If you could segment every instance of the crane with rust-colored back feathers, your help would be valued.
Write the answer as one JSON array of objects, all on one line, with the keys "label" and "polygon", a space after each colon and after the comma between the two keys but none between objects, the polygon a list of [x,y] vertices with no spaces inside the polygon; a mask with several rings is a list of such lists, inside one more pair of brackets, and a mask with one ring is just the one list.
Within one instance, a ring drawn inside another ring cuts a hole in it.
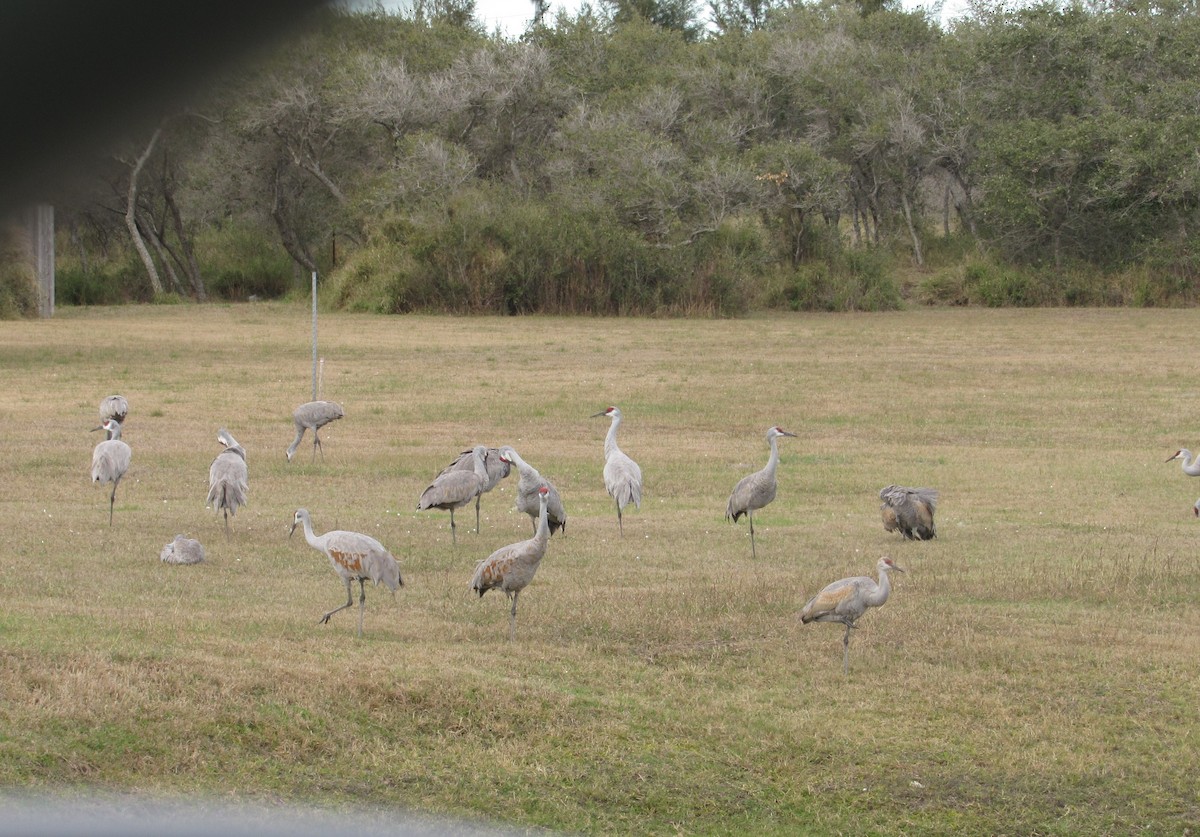
[{"label": "crane with rust-colored back feathers", "polygon": [[422,493],[417,504],[417,510],[438,509],[450,510],[452,542],[456,544],[456,525],[453,511],[466,505],[482,493],[489,480],[485,462],[487,447],[477,446],[472,450],[470,459],[472,470],[459,469],[452,466],[442,471]]},{"label": "crane with rust-colored back feathers", "polygon": [[327,624],[332,615],[353,605],[351,583],[356,579],[360,586],[358,636],[362,637],[365,606],[365,580],[371,580],[376,587],[383,582],[394,594],[403,584],[397,560],[377,539],[361,533],[341,530],[330,531],[320,536],[314,534],[309,512],[302,508],[295,512],[289,538],[293,535],[297,526],[301,524],[307,544],[328,556],[333,568],[343,580],[347,593],[347,602],[323,615],[317,624]]},{"label": "crane with rust-colored back feathers", "polygon": [[934,514],[939,495],[934,488],[911,488],[894,485],[889,485],[879,491],[879,497],[883,501],[880,507],[881,515],[885,531],[891,532],[899,530],[906,540],[929,540],[936,537]]},{"label": "crane with rust-colored back feathers", "polygon": [[323,461],[323,449],[319,436],[319,430],[326,425],[344,417],[344,409],[338,404],[331,401],[318,400],[302,404],[293,411],[293,418],[296,436],[286,451],[287,462],[291,462],[307,430],[311,428],[313,435],[313,459],[314,463],[319,448]]},{"label": "crane with rust-colored back feathers", "polygon": [[856,627],[856,622],[869,607],[881,607],[889,598],[891,589],[890,571],[904,572],[890,557],[884,556],[877,561],[878,582],[866,576],[845,578],[829,584],[807,602],[801,613],[801,619],[804,624],[811,622],[839,622],[846,626],[843,642],[844,648],[844,673],[848,673],[848,653],[851,629]]},{"label": "crane with rust-colored back feathers", "polygon": [[516,508],[532,517],[535,533],[537,528],[540,514],[540,488],[548,488],[547,509],[549,531],[551,536],[559,529],[565,530],[566,522],[566,512],[559,493],[553,484],[530,465],[510,446],[500,447],[499,455],[500,459],[517,467],[520,477],[517,489]]},{"label": "crane with rust-colored back feathers", "polygon": [[606,490],[616,503],[620,531],[623,536],[623,510],[631,501],[639,510],[642,491],[642,474],[639,465],[623,452],[617,445],[617,432],[623,418],[622,412],[615,406],[611,406],[594,414],[590,417],[607,417],[612,420],[604,442],[605,465],[602,472]]},{"label": "crane with rust-colored back feathers", "polygon": [[764,468],[741,479],[734,488],[729,498],[725,517],[736,523],[743,514],[748,517],[752,547],[752,558],[756,558],[753,512],[766,506],[774,500],[777,492],[776,472],[779,461],[777,439],[781,437],[793,437],[797,435],[777,426],[767,429],[766,436],[770,449],[769,460]]},{"label": "crane with rust-colored back feathers", "polygon": [[[500,481],[508,477],[510,473],[510,465],[501,459],[499,449],[485,447],[483,456],[486,479],[479,493],[475,495],[476,527],[476,533],[480,533],[480,506],[482,494],[489,492],[498,485]],[[475,472],[474,460],[475,450],[473,448],[462,451],[456,459],[440,472],[435,480],[452,471],[460,471]]]},{"label": "crane with rust-colored back feathers", "polygon": [[112,483],[112,490],[110,494],[110,528],[112,524],[116,490],[119,483],[129,468],[131,461],[131,447],[121,439],[121,424],[113,418],[105,420],[100,426],[93,428],[92,432],[102,429],[106,431],[107,438],[96,445],[93,452],[91,471],[92,483]]},{"label": "crane with rust-colored back feathers", "polygon": [[543,486],[538,491],[540,511],[537,529],[533,538],[500,548],[478,564],[469,586],[474,591],[481,597],[489,590],[498,589],[505,593],[511,602],[510,619],[510,641],[515,639],[517,603],[520,592],[531,582],[546,551],[549,538],[548,511],[549,488]]},{"label": "crane with rust-colored back feathers", "polygon": [[210,466],[210,489],[205,503],[217,511],[223,511],[227,538],[230,534],[229,517],[235,515],[239,507],[246,505],[248,492],[248,470],[245,451],[227,429],[220,428],[217,435],[218,441],[224,448],[214,459]]}]

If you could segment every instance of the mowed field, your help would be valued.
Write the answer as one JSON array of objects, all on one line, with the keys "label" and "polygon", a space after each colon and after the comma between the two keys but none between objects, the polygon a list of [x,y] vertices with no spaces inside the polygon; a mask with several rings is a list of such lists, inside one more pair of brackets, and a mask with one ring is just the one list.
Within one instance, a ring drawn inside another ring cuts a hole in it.
[{"label": "mowed field", "polygon": [[[343,403],[347,417],[323,430],[324,460],[312,463],[309,436],[290,466],[291,409],[311,396],[310,318],[303,303],[60,310],[52,321],[0,323],[4,440],[0,502],[0,786],[58,793],[101,790],[428,814],[586,834],[1184,834],[1200,819],[1200,523],[1191,513],[1200,484],[1165,459],[1181,446],[1200,446],[1200,332],[1195,311],[922,310],[876,315],[772,315],[725,321],[321,315],[322,396]],[[516,642],[509,642],[506,599],[466,590],[477,560],[531,533],[529,518],[513,510],[516,474],[483,499],[482,533],[464,508],[453,547],[447,512],[414,510],[422,489],[457,453],[474,444],[511,444],[560,489],[570,517],[520,601]],[[346,594],[325,557],[288,532],[296,508],[310,509],[316,530],[353,529],[378,537],[400,561],[405,585],[394,597],[368,586],[364,638],[356,638],[356,608],[317,623]],[[884,553],[901,565],[889,603],[860,620],[844,677],[840,625],[799,623],[803,602],[830,580],[869,573]],[[134,454],[108,527],[108,490],[88,483],[99,400],[116,391],[132,404],[124,435]],[[766,429],[776,423],[799,435],[782,441],[778,499],[756,516],[758,560],[752,560],[747,526],[722,519],[731,486],[767,461]],[[234,517],[229,539],[205,500],[218,427],[227,427],[248,451],[251,504]],[[607,420],[589,416],[613,403],[625,412],[619,443],[645,472],[644,503],[626,514],[623,538],[600,475]],[[877,492],[889,482],[940,489],[936,541],[907,542],[881,528]],[[158,552],[177,532],[201,539],[208,561],[190,568],[161,564]]]}]

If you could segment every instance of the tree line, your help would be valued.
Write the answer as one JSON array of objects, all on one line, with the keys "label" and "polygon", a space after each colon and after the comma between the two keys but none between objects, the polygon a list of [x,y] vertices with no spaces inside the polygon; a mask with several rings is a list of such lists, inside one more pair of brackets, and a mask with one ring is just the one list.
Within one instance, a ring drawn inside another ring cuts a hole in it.
[{"label": "tree line", "polygon": [[1043,3],[1016,8],[975,3],[969,16],[943,27],[929,11],[904,11],[890,2],[802,3],[762,0],[611,0],[551,19],[543,2],[528,29],[516,38],[481,29],[471,0],[435,0],[405,12],[323,10],[289,41],[225,73],[197,96],[118,148],[98,150],[91,177],[59,196],[59,302],[88,304],[132,299],[278,296],[318,270],[326,305],[385,312],[734,314],[766,306],[821,310],[888,309],[912,301],[946,304],[1192,304],[1196,297],[1200,111],[1194,64],[1200,49],[1200,19],[1191,0]]}]

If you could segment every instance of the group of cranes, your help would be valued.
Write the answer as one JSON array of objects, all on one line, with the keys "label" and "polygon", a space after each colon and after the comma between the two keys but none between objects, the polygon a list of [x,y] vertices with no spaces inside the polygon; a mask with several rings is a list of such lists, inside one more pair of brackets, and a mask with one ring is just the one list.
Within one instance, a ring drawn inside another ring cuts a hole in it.
[{"label": "group of cranes", "polygon": [[[468,588],[481,597],[492,588],[504,592],[511,604],[509,637],[515,639],[518,598],[537,572],[551,536],[566,527],[567,516],[560,492],[510,445],[494,448],[478,445],[463,452],[435,477],[419,498],[417,510],[441,509],[450,511],[452,542],[457,545],[454,511],[476,501],[476,533],[480,532],[480,499],[516,468],[520,476],[516,494],[516,510],[529,515],[535,528],[531,538],[501,547],[477,564]],[[327,624],[334,614],[353,606],[352,583],[357,580],[360,586],[358,636],[363,634],[366,581],[385,585],[394,594],[403,584],[397,560],[377,539],[359,532],[335,530],[315,535],[309,511],[296,509],[289,536],[300,526],[309,545],[325,555],[345,585],[347,602],[323,614],[318,624]],[[890,593],[890,572],[903,570],[885,555],[877,564],[879,580],[856,576],[832,583],[807,602],[800,616],[803,622],[837,621],[845,625],[844,668],[848,672],[849,637],[856,621],[868,608],[883,605]],[[246,503],[249,485],[245,450],[226,428],[219,429],[216,439],[223,448],[210,465],[208,505],[224,514],[226,536],[230,535],[229,519]],[[623,536],[623,511],[631,503],[640,510],[643,483],[641,468],[617,446],[617,433],[623,417],[619,408],[611,406],[591,416],[606,417],[611,421],[604,443],[603,484],[616,506],[619,530]],[[899,531],[907,539],[926,540],[935,536],[933,516],[938,494],[932,489],[890,485],[879,491],[885,531]],[[765,432],[770,452],[766,467],[739,480],[728,499],[725,517],[736,523],[744,514],[749,523],[753,559],[757,557],[753,514],[776,499],[779,438],[797,436],[777,425]],[[108,437],[93,450],[92,481],[113,484],[110,496],[110,527],[117,485],[130,466],[131,450],[121,438],[121,423],[128,415],[127,399],[112,395],[101,402],[101,426]],[[298,406],[292,416],[297,435],[285,452],[290,464],[308,429],[313,431],[313,462],[323,449],[317,432],[328,423],[344,417],[343,408],[332,401],[314,401]],[[200,542],[178,535],[161,550],[160,559],[167,563],[188,564],[205,560]],[[1200,474],[1200,463],[1191,471],[1192,462],[1185,461],[1186,472]]]}]

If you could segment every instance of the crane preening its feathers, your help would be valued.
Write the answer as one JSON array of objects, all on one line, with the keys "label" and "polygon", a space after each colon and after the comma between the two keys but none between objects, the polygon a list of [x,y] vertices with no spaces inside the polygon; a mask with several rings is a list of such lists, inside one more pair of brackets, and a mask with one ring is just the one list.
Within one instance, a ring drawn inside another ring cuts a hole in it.
[{"label": "crane preening its feathers", "polygon": [[[476,534],[480,532],[480,506],[482,494],[489,492],[498,485],[500,481],[508,477],[511,469],[509,464],[501,459],[497,448],[484,448],[484,469],[487,475],[485,483],[479,493],[475,495],[476,524]],[[462,451],[456,459],[440,472],[435,480],[452,471],[461,471],[474,472],[474,448]]]},{"label": "crane preening its feathers", "polygon": [[505,445],[499,449],[499,460],[516,466],[520,475],[517,491],[516,508],[531,517],[536,533],[540,512],[540,488],[548,488],[547,512],[550,535],[566,527],[566,513],[560,496],[554,485],[531,466],[510,446]]},{"label": "crane preening its feathers", "polygon": [[186,538],[183,534],[177,534],[172,541],[167,543],[160,552],[160,560],[168,564],[185,565],[190,565],[204,562],[204,548],[198,540]]},{"label": "crane preening its feathers", "polygon": [[934,514],[939,494],[936,490],[929,488],[910,488],[893,485],[889,485],[879,491],[879,497],[883,501],[880,508],[885,531],[891,532],[899,530],[906,540],[928,540],[936,537]]},{"label": "crane preening its feathers", "polygon": [[761,470],[745,477],[738,482],[729,498],[725,517],[736,523],[743,514],[748,517],[752,547],[752,558],[756,558],[753,516],[754,511],[762,508],[774,500],[777,490],[776,470],[779,460],[777,440],[780,436],[793,437],[797,435],[774,425],[766,431],[766,438],[770,447],[770,455],[766,466]]},{"label": "crane preening its feathers", "polygon": [[119,482],[127,471],[131,462],[131,450],[128,444],[121,440],[121,423],[114,418],[104,419],[100,426],[93,428],[92,432],[102,429],[106,431],[107,438],[96,445],[93,452],[91,471],[92,483],[112,483],[112,490],[110,494],[110,527],[112,524],[115,495]]},{"label": "crane preening its feathers", "polygon": [[362,637],[365,606],[365,580],[372,580],[376,587],[381,583],[385,584],[393,594],[403,585],[398,563],[392,554],[375,538],[357,532],[334,530],[317,537],[313,531],[310,514],[306,509],[300,508],[295,513],[289,536],[293,535],[297,526],[302,526],[307,543],[328,557],[333,568],[343,580],[347,593],[347,603],[324,614],[317,624],[327,624],[332,615],[353,605],[351,582],[357,580],[360,586],[358,636]]},{"label": "crane preening its feathers", "polygon": [[620,450],[616,440],[618,428],[622,420],[622,413],[617,407],[611,406],[606,409],[592,415],[591,417],[607,417],[611,419],[611,424],[604,442],[605,463],[603,474],[606,490],[616,503],[620,531],[623,536],[622,510],[631,502],[639,509],[642,491],[642,477],[640,466]]},{"label": "crane preening its feathers", "polygon": [[332,422],[344,417],[344,409],[333,401],[310,401],[297,407],[292,414],[296,432],[296,436],[286,452],[287,461],[291,462],[295,453],[301,442],[307,429],[311,429],[313,433],[313,462],[319,448],[323,459],[323,449],[319,437],[319,429]]},{"label": "crane preening its feathers", "polygon": [[550,491],[547,486],[538,489],[539,515],[537,528],[533,538],[500,548],[479,563],[468,587],[482,597],[488,590],[497,589],[505,593],[511,602],[510,619],[510,641],[515,639],[517,600],[521,591],[531,582],[545,553],[549,538],[548,507]]},{"label": "crane preening its feathers", "polygon": [[229,517],[236,514],[237,508],[246,505],[248,492],[248,472],[245,450],[224,427],[218,431],[217,438],[223,449],[210,465],[210,488],[206,501],[216,511],[224,511],[226,536],[230,536]]},{"label": "crane preening its feathers", "polygon": [[844,673],[848,673],[848,653],[851,629],[856,627],[855,623],[868,608],[882,606],[889,598],[891,588],[890,571],[905,572],[890,557],[884,556],[877,561],[878,582],[866,576],[845,578],[829,584],[805,604],[800,617],[804,624],[811,622],[838,622],[844,624],[846,629],[843,641],[844,649]]}]

